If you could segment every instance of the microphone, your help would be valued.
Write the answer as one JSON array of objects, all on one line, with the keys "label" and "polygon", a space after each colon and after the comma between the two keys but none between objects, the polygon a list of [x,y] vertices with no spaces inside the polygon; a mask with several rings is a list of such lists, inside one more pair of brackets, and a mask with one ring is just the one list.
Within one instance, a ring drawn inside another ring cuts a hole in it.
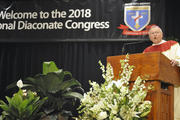
[{"label": "microphone", "polygon": [[[148,41],[137,41],[139,42],[134,42],[126,43],[123,45],[121,53],[122,53],[122,55],[129,53],[136,53],[143,52],[141,51],[145,49],[145,47],[149,46],[149,41],[148,43],[144,43]],[[141,45],[142,44],[144,45]],[[128,47],[129,46],[131,47]]]}]

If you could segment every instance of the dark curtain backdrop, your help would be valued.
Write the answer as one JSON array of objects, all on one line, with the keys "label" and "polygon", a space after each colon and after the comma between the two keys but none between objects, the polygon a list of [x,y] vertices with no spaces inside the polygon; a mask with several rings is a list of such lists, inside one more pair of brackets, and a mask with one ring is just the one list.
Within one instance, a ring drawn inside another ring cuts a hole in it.
[{"label": "dark curtain backdrop", "polygon": [[[88,81],[91,80],[95,81],[99,83],[103,82],[101,75],[101,71],[99,68],[98,61],[101,60],[106,65],[106,56],[119,55],[123,53],[132,53],[141,52],[146,46],[152,44],[148,41],[143,41],[139,43],[139,41],[115,41],[113,42],[59,42],[47,43],[49,42],[41,43],[20,43],[22,42],[14,43],[5,43],[7,42],[0,43],[0,92],[1,90],[0,97],[4,99],[4,96],[9,94],[9,92],[5,90],[6,86],[15,81],[19,80],[20,78],[24,78],[28,76],[33,76],[38,73],[42,73],[42,62],[47,61],[55,61],[58,67],[68,71],[72,72],[73,76],[82,83],[83,88],[87,91],[89,89],[89,85]],[[176,1],[172,1],[166,0],[166,24],[165,26],[166,30],[164,32],[166,37],[172,36],[176,38],[180,38],[179,26],[180,26],[177,9],[178,5]]]},{"label": "dark curtain backdrop", "polygon": [[[89,85],[88,81],[91,80],[101,83],[103,81],[101,75],[101,71],[98,62],[100,59],[106,65],[106,56],[121,55],[123,46],[125,45],[125,51],[130,53],[134,52],[137,42],[134,42],[134,44],[130,44],[127,42],[119,41],[121,42],[73,42],[51,43],[1,43],[0,46],[0,89],[2,98],[5,94],[9,94],[5,90],[6,86],[13,82],[26,77],[30,76],[34,76],[35,74],[42,73],[42,63],[45,61],[54,61],[58,67],[68,71],[72,72],[73,76],[82,83],[83,88],[87,91],[89,89]],[[141,52],[145,46],[140,46],[137,52]]]},{"label": "dark curtain backdrop", "polygon": [[165,26],[166,31],[165,32],[165,36],[168,37],[174,38],[180,40],[180,22],[179,11],[179,7],[180,5],[178,1],[174,1],[166,0],[166,5],[165,3],[166,11],[166,26],[165,24],[166,28]]}]

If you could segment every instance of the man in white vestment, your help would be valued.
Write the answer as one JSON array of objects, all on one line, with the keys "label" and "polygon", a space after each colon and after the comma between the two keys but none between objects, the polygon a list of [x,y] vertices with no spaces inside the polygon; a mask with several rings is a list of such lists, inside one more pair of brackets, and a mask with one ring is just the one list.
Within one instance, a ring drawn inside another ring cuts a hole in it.
[{"label": "man in white vestment", "polygon": [[[165,55],[165,56],[171,60],[171,65],[173,66],[177,65],[175,66],[180,66],[180,46],[178,42],[172,40],[168,41],[166,41],[162,39],[163,37],[163,33],[160,27],[158,26],[152,26],[149,31],[149,36],[150,40],[154,43],[152,45],[146,48],[143,52],[143,53],[150,52],[156,52],[158,51]],[[180,120],[180,87],[175,87],[174,90],[174,120]]]}]

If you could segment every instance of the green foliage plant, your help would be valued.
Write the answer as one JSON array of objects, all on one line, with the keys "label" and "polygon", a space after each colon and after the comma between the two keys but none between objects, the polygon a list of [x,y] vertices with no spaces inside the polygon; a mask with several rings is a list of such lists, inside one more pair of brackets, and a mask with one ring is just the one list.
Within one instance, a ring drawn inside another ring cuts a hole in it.
[{"label": "green foliage plant", "polygon": [[49,61],[51,62],[44,62],[43,65],[43,69],[42,74],[38,74],[33,77],[28,77],[24,80],[26,88],[27,89],[34,91],[36,91],[39,96],[44,97],[49,97],[43,106],[43,108],[44,112],[48,115],[51,115],[56,114],[54,115],[61,114],[63,117],[64,115],[67,119],[70,116],[72,116],[72,112],[74,107],[76,104],[76,102],[82,98],[83,90],[79,81],[72,77],[72,74],[68,71],[63,71],[62,69],[58,69],[56,65],[53,61]]},{"label": "green foliage plant", "polygon": [[41,107],[44,103],[47,98],[48,97],[45,97],[41,99],[40,98],[36,93],[29,90],[27,91],[20,88],[18,92],[16,93],[11,97],[6,96],[7,103],[2,100],[0,100],[0,107],[3,111],[2,110],[2,115],[0,116],[0,120],[39,120],[43,113],[40,111]]}]

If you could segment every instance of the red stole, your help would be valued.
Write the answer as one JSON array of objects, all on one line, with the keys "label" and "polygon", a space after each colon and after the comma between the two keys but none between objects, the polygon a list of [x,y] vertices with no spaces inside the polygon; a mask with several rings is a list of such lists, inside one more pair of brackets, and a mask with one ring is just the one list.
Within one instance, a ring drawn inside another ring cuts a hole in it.
[{"label": "red stole", "polygon": [[174,41],[170,40],[170,41],[165,42],[159,45],[153,45],[146,48],[143,52],[143,53],[148,52],[163,52],[169,50],[171,47],[172,46],[178,42]]}]

